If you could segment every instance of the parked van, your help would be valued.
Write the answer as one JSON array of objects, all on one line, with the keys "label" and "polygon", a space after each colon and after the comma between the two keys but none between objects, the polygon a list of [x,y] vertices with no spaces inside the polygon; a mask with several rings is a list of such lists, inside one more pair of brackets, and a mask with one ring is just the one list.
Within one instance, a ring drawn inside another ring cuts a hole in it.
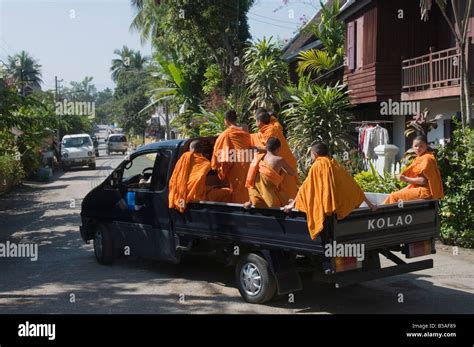
[{"label": "parked van", "polygon": [[111,154],[113,152],[122,152],[120,153],[124,154],[127,152],[129,144],[128,144],[126,136],[123,134],[110,134],[106,140],[107,150],[106,148],[107,154],[107,155]]},{"label": "parked van", "polygon": [[83,166],[87,165],[91,169],[96,169],[96,161],[95,152],[93,144],[91,137],[87,134],[75,134],[71,135],[65,135],[62,140],[61,145],[61,164],[64,171],[67,171],[70,167],[79,166]]}]

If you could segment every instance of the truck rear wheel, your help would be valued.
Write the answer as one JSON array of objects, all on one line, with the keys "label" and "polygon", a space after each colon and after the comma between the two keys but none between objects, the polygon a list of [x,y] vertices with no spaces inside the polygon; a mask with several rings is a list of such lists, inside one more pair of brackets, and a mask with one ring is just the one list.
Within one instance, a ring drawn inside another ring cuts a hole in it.
[{"label": "truck rear wheel", "polygon": [[107,227],[103,225],[99,225],[94,235],[94,252],[97,260],[100,264],[107,265],[112,264],[114,256],[113,253],[113,244],[112,237],[110,231]]},{"label": "truck rear wheel", "polygon": [[238,288],[241,295],[247,302],[257,304],[262,304],[272,299],[276,292],[276,282],[267,262],[264,258],[254,253],[250,253],[242,256],[239,260],[236,266],[235,276]]}]

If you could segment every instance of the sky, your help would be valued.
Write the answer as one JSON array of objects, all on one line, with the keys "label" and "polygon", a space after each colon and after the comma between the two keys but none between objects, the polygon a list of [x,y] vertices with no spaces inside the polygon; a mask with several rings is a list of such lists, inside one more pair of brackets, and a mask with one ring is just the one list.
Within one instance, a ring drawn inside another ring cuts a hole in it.
[{"label": "sky", "polygon": [[[55,76],[63,80],[61,84],[67,86],[70,81],[82,81],[85,76],[92,76],[97,89],[113,88],[114,84],[110,77],[110,64],[114,56],[113,51],[125,45],[133,49],[141,51],[143,55],[151,55],[151,46],[149,42],[142,45],[138,33],[129,31],[129,27],[135,13],[129,0],[0,0],[0,60],[6,61],[8,56],[24,50],[30,53],[42,65],[43,89],[54,89]],[[319,0],[257,0],[247,15],[253,40],[271,36],[284,40],[292,39],[303,18],[311,18],[319,8]]]}]

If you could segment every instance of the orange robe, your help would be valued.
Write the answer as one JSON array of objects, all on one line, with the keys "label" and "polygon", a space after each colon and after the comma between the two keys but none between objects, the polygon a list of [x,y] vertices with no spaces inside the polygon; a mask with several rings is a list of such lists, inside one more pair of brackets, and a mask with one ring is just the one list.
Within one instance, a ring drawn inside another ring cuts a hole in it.
[{"label": "orange robe", "polygon": [[[276,137],[280,140],[281,144],[279,155],[284,158],[291,168],[297,171],[297,161],[290,149],[285,137],[284,137],[281,125],[273,115],[269,124],[265,125],[256,133],[251,135],[251,140],[252,146],[261,147],[265,147],[267,142],[270,137]],[[283,172],[283,181],[281,185],[281,191],[293,200],[297,193],[298,177],[296,176],[291,176]]]},{"label": "orange robe", "polygon": [[337,219],[342,219],[349,215],[352,210],[359,207],[364,200],[365,196],[361,189],[349,174],[335,159],[328,157],[318,157],[311,167],[307,177],[300,188],[297,195],[295,205],[296,209],[305,212],[307,217],[307,223],[311,238],[314,240],[323,228],[325,217],[336,213]]},{"label": "orange robe", "polygon": [[227,193],[225,189],[212,188],[205,185],[206,177],[211,169],[211,165],[208,159],[201,154],[192,152],[185,152],[178,161],[175,167],[169,182],[169,208],[175,208],[181,213],[185,211],[187,204],[191,201],[211,200],[214,201],[226,201],[218,199],[224,199],[231,194],[229,190]]},{"label": "orange robe", "polygon": [[254,159],[251,165],[247,176],[246,185],[249,191],[249,196],[253,206],[260,208],[276,208],[281,207],[287,204],[289,199],[280,189],[283,178],[280,174],[273,170],[264,159],[265,154],[257,154]]},{"label": "orange robe", "polygon": [[216,170],[221,181],[227,181],[232,191],[232,195],[231,202],[242,204],[249,200],[248,191],[245,186],[245,182],[249,166],[253,158],[253,151],[250,150],[251,145],[250,134],[242,129],[236,128],[231,126],[218,136],[215,143],[211,163],[212,169]]},{"label": "orange robe", "polygon": [[426,152],[420,156],[417,156],[414,160],[402,173],[404,175],[411,178],[416,178],[423,175],[428,181],[425,185],[421,185],[411,184],[407,187],[401,190],[391,193],[384,202],[384,204],[389,204],[396,203],[400,201],[405,201],[421,199],[441,199],[444,195],[443,187],[440,173],[434,155],[430,152]]}]

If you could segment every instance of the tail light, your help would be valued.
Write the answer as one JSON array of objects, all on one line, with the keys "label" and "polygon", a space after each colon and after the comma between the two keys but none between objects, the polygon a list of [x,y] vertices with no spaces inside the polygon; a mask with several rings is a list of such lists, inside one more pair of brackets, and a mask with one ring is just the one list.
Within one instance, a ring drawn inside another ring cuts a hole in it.
[{"label": "tail light", "polygon": [[335,257],[336,272],[340,272],[354,270],[362,268],[362,261],[359,260],[355,257]]},{"label": "tail light", "polygon": [[409,258],[417,257],[427,255],[432,253],[433,246],[431,240],[426,240],[424,241],[416,242],[408,244],[407,246],[406,253],[406,257]]}]

